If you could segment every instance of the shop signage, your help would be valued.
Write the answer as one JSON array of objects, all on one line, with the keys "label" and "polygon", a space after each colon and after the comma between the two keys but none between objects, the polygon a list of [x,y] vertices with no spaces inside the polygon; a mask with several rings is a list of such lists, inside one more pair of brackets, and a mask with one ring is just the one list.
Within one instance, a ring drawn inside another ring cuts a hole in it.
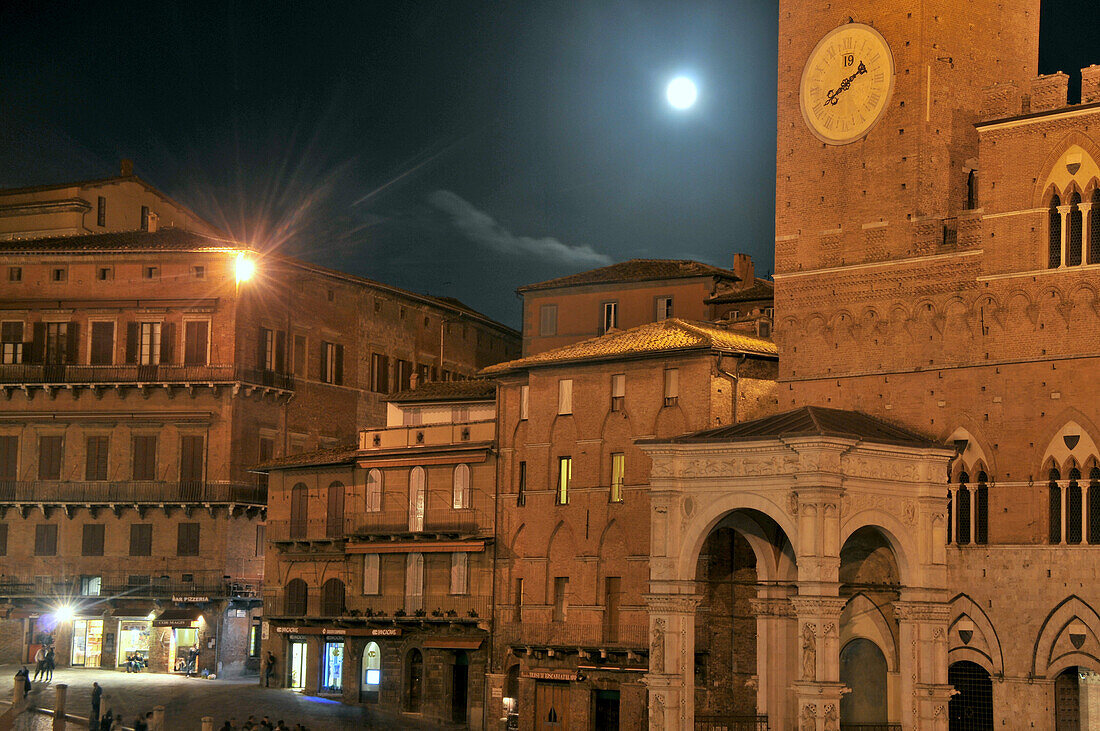
[{"label": "shop signage", "polygon": [[152,621],[152,625],[156,627],[194,628],[198,627],[198,622],[188,618],[167,618],[161,619],[159,618]]},{"label": "shop signage", "polygon": [[538,680],[565,681],[574,681],[578,679],[578,675],[576,671],[555,670],[532,670],[525,673],[523,677]]},{"label": "shop signage", "polygon": [[313,635],[338,636],[400,636],[402,632],[401,628],[339,628],[317,627],[276,626],[275,631],[280,634]]},{"label": "shop signage", "polygon": [[270,622],[266,621],[262,621],[262,640],[268,640],[270,633]]},{"label": "shop signage", "polygon": [[173,595],[171,600],[175,603],[206,603],[210,602],[210,597],[203,595]]}]

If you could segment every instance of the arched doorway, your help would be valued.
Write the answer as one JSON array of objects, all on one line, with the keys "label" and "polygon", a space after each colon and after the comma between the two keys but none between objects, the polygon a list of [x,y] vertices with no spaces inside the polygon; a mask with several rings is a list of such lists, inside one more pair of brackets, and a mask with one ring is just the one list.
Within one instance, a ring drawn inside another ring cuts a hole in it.
[{"label": "arched doorway", "polygon": [[990,674],[978,664],[968,661],[960,661],[948,666],[948,681],[958,693],[949,700],[949,731],[993,731],[994,727],[992,703],[992,684]]},{"label": "arched doorway", "polygon": [[366,644],[363,650],[362,659],[361,702],[373,703],[378,702],[382,671],[380,646],[377,642],[371,641]]},{"label": "arched doorway", "polygon": [[1082,731],[1081,722],[1081,669],[1075,666],[1066,669],[1056,677],[1054,686],[1055,694],[1055,731]]},{"label": "arched doorway", "polygon": [[841,698],[840,711],[841,725],[886,724],[888,720],[888,706],[887,667],[885,656],[876,644],[864,638],[857,638],[845,644],[840,653],[840,681],[852,690]]},{"label": "arched doorway", "polygon": [[419,713],[421,709],[423,682],[423,656],[420,650],[414,648],[408,653],[406,665],[406,710],[413,713]]},{"label": "arched doorway", "polygon": [[452,694],[452,722],[460,724],[465,724],[467,720],[468,688],[469,674],[469,658],[466,651],[457,651],[452,669],[452,680],[451,684]]},{"label": "arched doorway", "polygon": [[503,711],[506,729],[518,729],[519,719],[519,703],[518,705],[520,665],[515,663],[508,670],[506,676],[503,697]]}]

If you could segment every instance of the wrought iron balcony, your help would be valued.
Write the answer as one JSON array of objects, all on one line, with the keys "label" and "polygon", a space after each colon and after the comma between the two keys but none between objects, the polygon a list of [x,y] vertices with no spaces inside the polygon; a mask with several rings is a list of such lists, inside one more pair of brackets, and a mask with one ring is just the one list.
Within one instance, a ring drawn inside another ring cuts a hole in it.
[{"label": "wrought iron balcony", "polygon": [[386,595],[366,596],[346,595],[344,608],[335,614],[324,602],[319,588],[311,586],[303,613],[300,595],[288,605],[285,589],[264,592],[265,614],[270,617],[291,617],[307,619],[327,619],[338,616],[343,621],[388,621],[463,622],[476,622],[490,619],[492,605],[490,596],[472,595],[429,594],[417,597]]},{"label": "wrought iron balcony", "polygon": [[359,513],[354,516],[346,518],[346,533],[350,536],[373,536],[395,534],[441,533],[474,534],[491,531],[491,514],[469,508],[435,508],[424,511],[423,515],[411,515],[407,510],[367,512]]},{"label": "wrought iron balcony", "polygon": [[172,365],[166,364],[148,365],[18,364],[0,364],[0,387],[87,387],[225,385],[240,385],[288,391],[294,390],[294,380],[292,376],[265,370],[240,367],[234,364],[212,365]]},{"label": "wrought iron balcony", "polygon": [[261,581],[257,578],[225,577],[220,571],[192,572],[193,581],[181,581],[178,574],[175,578],[143,574],[100,574],[90,571],[79,576],[36,576],[17,574],[6,574],[0,578],[0,598],[38,598],[49,601],[91,599],[155,599],[176,597],[203,598],[259,598],[261,594]]},{"label": "wrought iron balcony", "polygon": [[231,503],[261,506],[266,506],[266,489],[255,484],[222,482],[107,481],[66,481],[34,480],[30,481],[0,481],[0,504],[49,504],[53,505],[76,504],[190,504]]},{"label": "wrought iron balcony", "polygon": [[515,646],[564,647],[585,648],[614,648],[644,650],[648,648],[648,620],[630,620],[623,618],[617,624],[595,623],[528,621],[503,623],[498,630],[503,643]]}]

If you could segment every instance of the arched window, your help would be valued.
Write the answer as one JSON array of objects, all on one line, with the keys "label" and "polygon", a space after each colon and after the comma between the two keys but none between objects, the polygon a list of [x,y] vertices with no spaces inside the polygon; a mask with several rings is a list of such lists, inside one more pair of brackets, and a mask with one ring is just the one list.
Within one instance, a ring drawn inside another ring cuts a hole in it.
[{"label": "arched window", "polygon": [[303,616],[307,613],[308,591],[308,587],[304,580],[295,578],[288,582],[285,588],[284,601],[284,613],[288,616]]},{"label": "arched window", "polygon": [[453,552],[451,558],[450,593],[454,595],[468,594],[468,558],[469,554],[465,552]]},{"label": "arched window", "polygon": [[985,669],[975,663],[968,661],[960,661],[950,665],[948,669],[948,681],[957,693],[949,699],[948,729],[994,729],[993,696],[991,677]]},{"label": "arched window", "polygon": [[381,683],[382,667],[380,645],[376,642],[372,641],[367,643],[363,650],[362,661],[362,700],[366,702],[377,702]]},{"label": "arched window", "polygon": [[420,650],[414,648],[408,653],[406,665],[406,673],[405,706],[407,711],[415,713],[420,711],[423,687],[423,656]]},{"label": "arched window", "polygon": [[1083,226],[1082,211],[1080,207],[1081,197],[1079,193],[1075,191],[1070,198],[1071,207],[1068,216],[1067,266],[1076,266],[1082,263]]},{"label": "arched window", "polygon": [[365,508],[366,512],[377,512],[381,510],[382,494],[382,474],[380,470],[376,468],[372,468],[368,473],[366,483]]},{"label": "arched window", "polygon": [[974,543],[979,544],[988,544],[988,481],[987,474],[983,471],[979,471],[977,478],[978,482],[975,494],[974,508],[975,512],[975,530]]},{"label": "arched window", "polygon": [[970,523],[970,515],[971,509],[970,492],[968,487],[969,475],[965,472],[959,474],[959,485],[957,489],[957,525],[956,532],[958,545],[969,544],[971,540]]},{"label": "arched window", "polygon": [[1058,468],[1052,468],[1049,473],[1049,483],[1048,487],[1049,543],[1056,544],[1061,543],[1061,489],[1059,484],[1060,474]]},{"label": "arched window", "polygon": [[1060,197],[1056,194],[1051,197],[1049,212],[1049,242],[1048,240],[1049,251],[1048,268],[1058,268],[1061,264],[1061,234],[1062,230],[1061,221],[1061,214],[1058,208],[1061,204]]},{"label": "arched window", "polygon": [[954,512],[954,506],[952,496],[952,492],[949,488],[948,493],[947,518],[947,544],[949,545],[953,542]]},{"label": "arched window", "polygon": [[322,585],[321,598],[321,616],[343,616],[345,613],[345,587],[343,582],[336,578],[330,578]]},{"label": "arched window", "polygon": [[1091,544],[1100,544],[1100,467],[1094,466],[1090,472],[1088,497],[1088,542]]},{"label": "arched window", "polygon": [[290,538],[306,538],[308,523],[308,491],[305,483],[298,483],[292,488],[291,495],[290,518]]},{"label": "arched window", "polygon": [[460,464],[455,467],[453,477],[453,509],[464,509],[470,507],[470,470],[467,464]]},{"label": "arched window", "polygon": [[1066,542],[1070,544],[1080,544],[1082,540],[1082,489],[1079,482],[1081,477],[1080,470],[1075,467],[1069,471],[1069,482],[1067,489]]},{"label": "arched window", "polygon": [[424,520],[426,496],[426,475],[423,467],[417,466],[410,471],[409,494],[409,530],[413,532],[424,531]]},{"label": "arched window", "polygon": [[344,513],[345,491],[344,485],[337,480],[328,486],[326,522],[326,535],[331,538],[342,536],[344,532]]},{"label": "arched window", "polygon": [[970,170],[967,177],[967,210],[973,210],[978,207],[977,170]]},{"label": "arched window", "polygon": [[1100,186],[1093,191],[1091,198],[1092,206],[1089,216],[1090,226],[1088,263],[1093,264],[1100,264]]}]

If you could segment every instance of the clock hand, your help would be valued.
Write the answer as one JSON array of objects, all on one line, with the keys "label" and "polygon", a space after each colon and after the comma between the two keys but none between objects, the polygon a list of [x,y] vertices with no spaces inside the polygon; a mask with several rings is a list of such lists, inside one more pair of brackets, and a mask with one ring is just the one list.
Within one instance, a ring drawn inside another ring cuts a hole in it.
[{"label": "clock hand", "polygon": [[856,72],[844,79],[837,89],[828,91],[825,105],[837,105],[840,94],[850,88],[852,81],[862,74],[867,73],[867,68],[861,60]]}]

